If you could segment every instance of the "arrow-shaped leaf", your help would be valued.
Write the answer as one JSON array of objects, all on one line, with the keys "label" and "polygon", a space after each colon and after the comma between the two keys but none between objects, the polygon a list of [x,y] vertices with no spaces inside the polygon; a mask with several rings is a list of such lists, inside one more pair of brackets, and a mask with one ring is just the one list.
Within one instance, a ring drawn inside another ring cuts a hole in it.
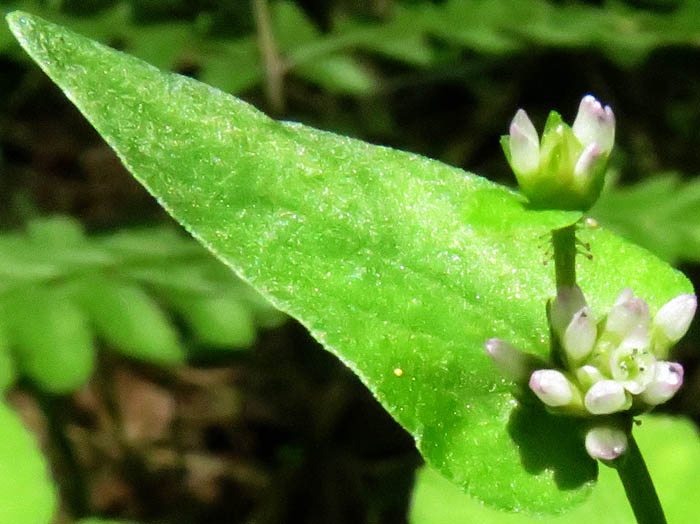
[{"label": "arrow-shaped leaf", "polygon": [[[533,353],[544,355],[549,345],[544,303],[553,293],[553,264],[546,265],[548,232],[578,220],[578,213],[528,210],[519,195],[486,180],[435,161],[293,124],[273,121],[244,102],[190,79],[164,72],[24,12],[9,15],[10,27],[29,53],[89,119],[130,170],[177,220],[221,259],[280,308],[300,320],[320,342],[355,372],[384,406],[414,437],[424,457],[439,471],[481,499],[498,506],[535,512],[555,512],[584,498],[596,465],[586,456],[575,424],[522,406],[512,396],[509,383],[496,373],[482,350],[486,338],[500,336]],[[675,295],[692,290],[686,279],[652,255],[602,230],[582,230],[579,235],[592,245],[593,260],[580,262],[581,284],[595,310],[605,311],[621,288],[629,285],[656,308]]]}]

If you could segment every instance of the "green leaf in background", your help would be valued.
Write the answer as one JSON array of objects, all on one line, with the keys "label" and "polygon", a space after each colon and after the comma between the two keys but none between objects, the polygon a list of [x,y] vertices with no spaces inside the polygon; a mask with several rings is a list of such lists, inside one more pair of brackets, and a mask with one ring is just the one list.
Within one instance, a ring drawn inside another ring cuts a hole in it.
[{"label": "green leaf in background", "polygon": [[12,384],[15,378],[15,367],[10,350],[10,346],[4,321],[0,318],[0,393]]},{"label": "green leaf in background", "polygon": [[[64,215],[32,219],[23,231],[0,233],[0,390],[8,386],[15,380],[15,367],[47,392],[67,393],[82,386],[90,376],[92,358],[92,330],[107,347],[126,356],[159,364],[179,364],[186,358],[180,340],[195,343],[183,345],[195,353],[201,348],[223,352],[250,347],[255,342],[258,330],[280,326],[287,318],[253,289],[236,277],[198,243],[170,227],[158,226],[98,235],[85,235],[79,222]],[[177,329],[183,324],[189,326],[193,340],[181,336]],[[172,313],[180,317],[181,324],[174,323]]]},{"label": "green leaf in background", "polygon": [[[602,466],[593,495],[583,504],[565,515],[548,518],[536,518],[515,514],[507,514],[489,509],[474,499],[467,496],[429,468],[424,468],[418,475],[414,491],[410,522],[414,524],[459,524],[463,523],[496,524],[588,524],[592,522],[599,524],[635,524],[636,520],[625,498],[624,490],[615,471]],[[670,523],[687,523],[695,521],[700,510],[700,501],[697,496],[697,473],[700,468],[700,443],[695,425],[689,420],[664,416],[647,416],[640,427],[635,429],[635,436],[641,448]]]},{"label": "green leaf in background", "polygon": [[11,347],[15,352],[18,370],[28,377],[43,391],[59,394],[71,393],[81,387],[90,379],[95,363],[95,349],[87,318],[71,299],[63,293],[38,287],[28,287],[4,297],[0,305],[0,315],[6,323]]},{"label": "green leaf in background", "polygon": [[72,284],[70,291],[78,304],[87,314],[100,336],[114,349],[132,357],[163,365],[183,363],[185,354],[179,343],[177,333],[160,307],[146,292],[136,285],[97,278],[93,279],[87,278]]},{"label": "green leaf in background", "polygon": [[666,174],[649,178],[633,186],[614,188],[604,193],[598,203],[590,210],[590,214],[612,230],[634,242],[651,250],[671,263],[682,261],[700,261],[700,180],[694,179],[683,183],[678,175]]},{"label": "green leaf in background", "polygon": [[199,297],[171,295],[168,299],[170,304],[178,311],[182,313],[184,318],[200,342],[206,345],[223,348],[228,347],[240,348],[249,346],[255,341],[256,335],[254,320],[250,310],[239,302],[221,297]]},{"label": "green leaf in background", "polygon": [[135,522],[131,521],[117,520],[113,520],[109,519],[107,520],[99,518],[89,518],[78,521],[74,524],[138,524]]},{"label": "green leaf in background", "polygon": [[15,413],[3,403],[0,403],[0,428],[1,433],[0,444],[0,522],[23,524],[51,524],[56,507],[56,495],[50,479],[46,463],[30,433],[25,430]]},{"label": "green leaf in background", "polygon": [[[595,475],[595,463],[586,456],[577,425],[515,401],[509,384],[496,372],[482,350],[485,339],[498,335],[533,353],[546,354],[548,334],[544,306],[554,287],[545,247],[549,230],[576,222],[579,213],[528,210],[519,195],[486,180],[435,161],[292,124],[274,122],[244,102],[190,79],[162,72],[134,58],[115,51],[31,15],[16,12],[8,17],[12,30],[29,53],[89,119],[132,172],[187,229],[276,306],[299,319],[322,344],[356,373],[386,408],[412,435],[429,464],[473,495],[496,506],[535,513],[557,512],[584,499]],[[581,284],[595,311],[606,311],[624,286],[630,286],[655,309],[677,294],[692,291],[688,281],[662,261],[600,228],[579,233],[592,246],[593,260],[580,262]]]}]

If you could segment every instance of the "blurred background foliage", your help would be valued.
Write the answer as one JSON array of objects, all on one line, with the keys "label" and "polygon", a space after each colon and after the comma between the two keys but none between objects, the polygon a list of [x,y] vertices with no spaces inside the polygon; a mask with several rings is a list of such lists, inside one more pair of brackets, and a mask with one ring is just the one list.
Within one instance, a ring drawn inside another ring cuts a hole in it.
[{"label": "blurred background foliage", "polygon": [[[24,54],[4,26],[0,30],[0,364],[0,385],[27,425],[39,435],[63,495],[58,523],[95,514],[158,523],[235,522],[406,523],[413,471],[420,461],[408,436],[378,406],[353,375],[309,338],[302,328],[275,311],[170,222],[160,208],[125,171],[109,148]],[[589,91],[614,108],[619,125],[606,194],[590,213],[596,220],[682,268],[696,283],[700,282],[700,147],[700,3],[693,0],[139,0],[0,0],[0,12],[24,8],[162,67],[194,77],[248,100],[273,116],[423,154],[507,184],[514,182],[497,142],[518,107],[525,107],[539,128],[553,107],[572,120],[581,96]],[[697,348],[700,331],[696,326],[676,351],[687,370],[686,389],[665,410],[700,420],[700,378]]]}]

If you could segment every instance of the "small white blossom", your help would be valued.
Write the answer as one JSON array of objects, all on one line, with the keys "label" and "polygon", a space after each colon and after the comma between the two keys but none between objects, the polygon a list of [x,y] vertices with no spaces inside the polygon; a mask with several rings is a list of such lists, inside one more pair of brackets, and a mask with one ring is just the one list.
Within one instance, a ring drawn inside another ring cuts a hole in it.
[{"label": "small white blossom", "polygon": [[598,426],[589,430],[585,439],[585,446],[588,453],[592,458],[600,460],[614,460],[626,452],[628,445],[628,440],[625,432],[617,428],[606,426]]},{"label": "small white blossom", "polygon": [[566,329],[562,338],[562,344],[568,356],[576,361],[580,360],[588,356],[592,350],[597,337],[597,329],[595,323],[591,317],[592,315],[590,308],[584,307],[575,313],[571,321]]},{"label": "small white blossom", "polygon": [[572,127],[566,124],[558,113],[553,110],[549,115],[541,139],[524,109],[519,109],[511,122],[508,135],[501,137],[501,144],[522,191],[536,207],[586,210],[597,200],[602,188],[608,159],[614,143],[615,119],[609,106],[604,107],[590,94],[582,99],[577,116]]},{"label": "small white blossom", "polygon": [[681,339],[688,329],[697,308],[697,299],[695,295],[689,294],[684,294],[676,297],[665,304],[657,313],[654,318],[653,325],[659,330],[673,343]]},{"label": "small white blossom", "polygon": [[540,155],[539,139],[537,131],[526,113],[523,109],[519,109],[512,121],[509,129],[510,135],[510,146],[511,162],[513,169],[522,175],[526,176],[535,173],[539,169]]},{"label": "small white blossom", "polygon": [[550,322],[554,330],[560,337],[564,336],[565,331],[571,322],[576,312],[581,311],[587,304],[584,296],[579,286],[575,285],[573,286],[562,286],[558,288],[556,297],[552,303],[550,310]]},{"label": "small white blossom", "polygon": [[540,362],[536,357],[522,352],[507,342],[497,338],[493,338],[486,341],[485,348],[487,353],[501,373],[505,375],[509,378],[517,382],[524,382],[530,375]]},{"label": "small white blossom", "polygon": [[684,371],[682,366],[676,363],[660,361],[655,363],[653,378],[640,396],[643,401],[652,406],[658,405],[667,401],[676,393],[681,386],[683,382]]},{"label": "small white blossom", "polygon": [[631,404],[631,400],[628,396],[622,383],[615,380],[603,380],[596,383],[589,389],[584,398],[584,403],[589,412],[596,415],[609,414],[624,410],[629,408]]},{"label": "small white blossom", "polygon": [[542,402],[551,407],[556,407],[568,405],[574,400],[574,387],[567,377],[558,370],[550,369],[541,369],[533,372],[530,378],[529,387]]},{"label": "small white blossom", "polygon": [[636,328],[648,329],[651,318],[648,306],[644,300],[630,295],[630,292],[623,290],[608,315],[605,326],[605,330],[609,332],[614,333],[621,337],[626,337],[630,332]]},{"label": "small white blossom", "polygon": [[615,119],[612,109],[608,106],[603,107],[602,104],[591,95],[585,95],[581,101],[577,115],[572,127],[574,134],[585,147],[593,143],[597,144],[601,152],[605,153],[609,153],[612,149],[614,143],[615,129]]}]

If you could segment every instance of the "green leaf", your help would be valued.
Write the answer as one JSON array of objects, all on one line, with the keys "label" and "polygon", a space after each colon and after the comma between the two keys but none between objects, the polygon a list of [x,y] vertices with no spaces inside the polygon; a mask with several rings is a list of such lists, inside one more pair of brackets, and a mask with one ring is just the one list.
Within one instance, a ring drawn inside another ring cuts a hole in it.
[{"label": "green leaf", "polygon": [[[545,303],[553,291],[553,267],[547,261],[546,246],[549,230],[576,222],[579,213],[529,210],[520,195],[479,177],[422,157],[368,144],[294,124],[275,122],[245,103],[191,79],[164,73],[136,59],[112,50],[31,15],[16,12],[8,17],[12,29],[24,47],[89,119],[132,172],[180,223],[275,305],[300,320],[319,341],[357,374],[385,407],[411,434],[428,462],[478,498],[498,506],[538,513],[555,512],[584,499],[595,473],[595,463],[586,456],[577,425],[520,403],[511,395],[511,385],[497,373],[483,352],[484,340],[500,336],[530,352],[544,355],[548,351]],[[656,309],[675,295],[692,290],[687,279],[654,256],[601,229],[582,230],[579,235],[592,246],[593,260],[580,260],[580,281],[595,311],[606,311],[622,287],[630,286]]]},{"label": "green leaf", "polygon": [[196,336],[198,341],[206,345],[221,348],[240,348],[252,345],[256,337],[256,330],[251,312],[237,300],[226,297],[199,297],[170,295],[168,299],[170,304],[181,314]]},{"label": "green leaf", "polygon": [[62,293],[38,287],[30,287],[3,296],[0,302],[0,312],[6,321],[10,345],[15,350],[18,370],[33,381],[43,391],[56,394],[67,394],[80,388],[90,379],[95,363],[95,350],[87,320],[84,315],[69,298]]},{"label": "green leaf", "polygon": [[115,520],[109,519],[107,520],[99,518],[94,517],[80,520],[75,524],[138,524],[133,521]]},{"label": "green leaf", "polygon": [[47,465],[31,434],[26,431],[16,414],[3,403],[0,403],[0,475],[0,522],[7,523],[38,524],[51,524],[56,507],[56,495],[49,477]]},{"label": "green leaf", "polygon": [[632,186],[627,187],[613,188],[602,196],[589,213],[602,224],[623,236],[643,246],[672,263],[682,260],[700,262],[700,180],[681,181],[677,175],[667,174],[649,178]]},{"label": "green leaf", "polygon": [[[597,485],[591,497],[582,505],[565,515],[543,519],[495,511],[484,506],[457,489],[433,470],[425,467],[418,475],[414,493],[410,520],[411,524],[452,524],[460,522],[477,522],[481,524],[588,524],[592,522],[599,524],[635,524],[636,520],[626,499],[622,486],[615,470],[602,466]],[[643,453],[669,522],[693,522],[700,511],[700,502],[697,497],[697,472],[700,467],[700,443],[695,426],[690,420],[665,416],[646,416],[641,426],[635,428],[635,436]]]},{"label": "green leaf", "polygon": [[6,328],[3,319],[0,317],[0,393],[4,392],[14,381],[15,377],[15,367],[10,350],[10,346]]},{"label": "green leaf", "polygon": [[131,357],[159,364],[178,364],[184,360],[184,352],[179,343],[177,333],[167,317],[156,302],[145,291],[134,285],[96,277],[83,279],[70,285],[69,290],[76,301],[89,317],[101,337],[113,349]]}]

